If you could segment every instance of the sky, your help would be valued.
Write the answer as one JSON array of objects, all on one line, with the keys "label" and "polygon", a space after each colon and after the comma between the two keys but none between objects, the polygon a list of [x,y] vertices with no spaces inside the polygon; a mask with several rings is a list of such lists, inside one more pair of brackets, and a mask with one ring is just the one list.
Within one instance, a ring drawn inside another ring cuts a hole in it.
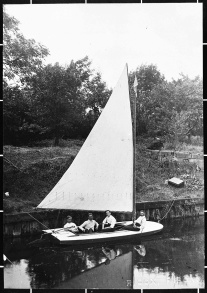
[{"label": "sky", "polygon": [[193,79],[197,74],[202,78],[203,67],[202,50],[202,3],[193,3],[195,4],[185,3],[183,4],[70,4],[24,5],[5,5],[7,13],[13,16],[20,21],[19,28],[26,38],[32,38],[39,42],[48,48],[50,52],[50,56],[46,59],[46,63],[53,63],[58,62],[63,65],[70,64],[71,59],[75,61],[83,58],[87,55],[92,62],[91,67],[102,74],[102,78],[110,88],[114,88],[119,77],[126,63],[128,64],[129,72],[134,70],[138,67],[143,64],[147,65],[152,64],[156,65],[159,71],[165,76],[167,80],[178,79],[181,72]]}]

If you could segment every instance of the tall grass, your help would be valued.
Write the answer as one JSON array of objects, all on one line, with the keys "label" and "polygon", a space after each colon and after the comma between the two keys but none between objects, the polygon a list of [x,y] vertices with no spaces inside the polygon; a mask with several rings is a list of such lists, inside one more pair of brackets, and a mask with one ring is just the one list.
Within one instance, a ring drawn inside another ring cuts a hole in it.
[{"label": "tall grass", "polygon": [[184,139],[182,141],[178,141],[175,145],[175,141],[171,140],[164,143],[164,149],[168,150],[172,150],[188,152],[201,153],[203,153],[203,137],[199,136],[192,136],[190,140]]}]

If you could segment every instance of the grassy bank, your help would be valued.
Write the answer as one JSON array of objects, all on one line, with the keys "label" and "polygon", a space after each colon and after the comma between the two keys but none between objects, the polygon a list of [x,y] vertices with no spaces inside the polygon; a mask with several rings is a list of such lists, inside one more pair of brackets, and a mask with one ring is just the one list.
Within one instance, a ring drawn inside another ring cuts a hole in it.
[{"label": "grassy bank", "polygon": [[[41,201],[49,192],[61,177],[70,165],[80,149],[84,141],[78,140],[70,140],[66,141],[61,141],[60,147],[52,147],[48,142],[39,146],[30,148],[28,147],[22,147],[4,146],[4,193],[9,191],[9,196],[4,195],[4,212],[9,213],[24,211],[29,211],[38,205]],[[137,144],[136,167],[137,201],[170,200],[176,198],[189,198],[198,197],[202,198],[204,196],[203,183],[203,171],[196,171],[196,164],[187,162],[179,162],[179,164],[162,164],[157,158],[149,156],[146,150],[147,140],[142,140]],[[185,179],[185,187],[179,189],[169,186],[165,180],[175,176]],[[180,151],[188,149],[191,153],[202,153],[202,146],[184,144],[182,149],[182,143],[179,147]],[[166,144],[165,148],[170,147]]]}]

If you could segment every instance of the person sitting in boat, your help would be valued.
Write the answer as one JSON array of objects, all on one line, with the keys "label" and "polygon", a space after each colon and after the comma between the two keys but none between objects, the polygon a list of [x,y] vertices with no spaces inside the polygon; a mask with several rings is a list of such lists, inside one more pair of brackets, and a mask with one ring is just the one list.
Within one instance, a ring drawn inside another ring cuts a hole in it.
[{"label": "person sitting in boat", "polygon": [[64,230],[70,231],[71,232],[76,233],[78,232],[78,228],[75,223],[72,222],[72,216],[68,215],[67,218],[67,222],[64,226]]},{"label": "person sitting in boat", "polygon": [[112,216],[110,211],[108,209],[106,212],[106,218],[103,220],[102,225],[102,230],[106,230],[107,228],[108,232],[110,229],[110,231],[114,230],[114,227],[116,223],[116,219]]},{"label": "person sitting in boat", "polygon": [[146,223],[146,219],[145,214],[143,210],[140,211],[140,215],[137,219],[137,220],[134,221],[134,228],[138,227],[140,230],[142,232],[144,228]]},{"label": "person sitting in boat", "polygon": [[88,215],[88,220],[83,223],[83,224],[78,227],[80,231],[81,230],[83,232],[88,233],[92,233],[98,230],[98,228],[99,224],[94,220],[93,219],[93,215],[94,214],[90,213]]}]

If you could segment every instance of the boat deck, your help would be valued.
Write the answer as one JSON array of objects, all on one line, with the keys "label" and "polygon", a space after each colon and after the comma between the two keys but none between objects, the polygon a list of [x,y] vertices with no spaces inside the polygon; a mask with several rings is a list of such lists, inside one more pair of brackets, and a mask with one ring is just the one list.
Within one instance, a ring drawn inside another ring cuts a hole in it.
[{"label": "boat deck", "polygon": [[[60,244],[65,244],[69,245],[80,244],[93,243],[102,242],[104,243],[110,241],[115,241],[123,239],[128,239],[134,237],[142,237],[146,235],[150,235],[158,232],[162,230],[163,229],[163,225],[162,224],[150,221],[147,221],[144,229],[142,232],[138,231],[136,231],[124,230],[124,225],[121,230],[116,230],[112,232],[96,232],[88,234],[75,234],[68,231],[66,231],[62,229],[54,229],[53,232],[50,230],[44,230],[44,232],[51,234],[52,238],[57,242]],[[128,224],[130,223],[132,222],[128,222]]]}]

